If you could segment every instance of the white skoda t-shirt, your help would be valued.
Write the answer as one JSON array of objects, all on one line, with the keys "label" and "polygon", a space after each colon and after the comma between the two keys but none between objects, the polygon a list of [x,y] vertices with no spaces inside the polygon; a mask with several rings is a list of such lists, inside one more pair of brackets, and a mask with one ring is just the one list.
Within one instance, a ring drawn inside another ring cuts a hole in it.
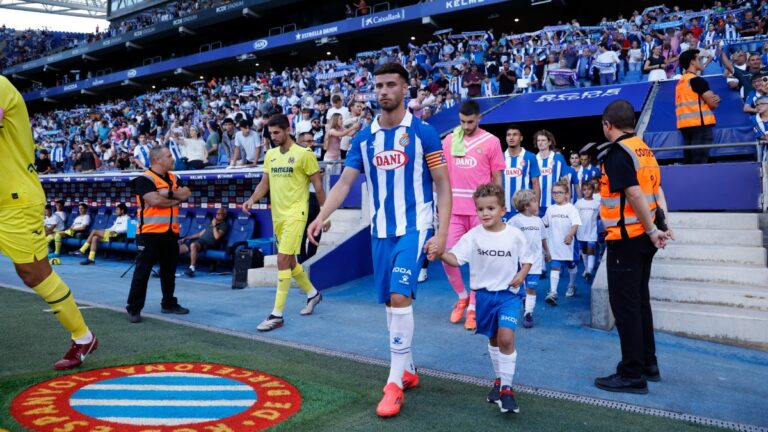
[{"label": "white skoda t-shirt", "polygon": [[49,217],[44,217],[44,226],[48,227],[54,226],[54,231],[63,231],[65,228],[65,223],[57,214],[53,214]]},{"label": "white skoda t-shirt", "polygon": [[565,244],[565,238],[573,225],[581,225],[579,213],[575,206],[569,202],[562,205],[553,205],[548,207],[545,215],[543,221],[548,230],[547,236],[548,240],[548,247],[553,260],[565,261],[569,261],[573,260],[574,252],[574,244]]},{"label": "white skoda t-shirt", "polygon": [[542,273],[543,265],[543,251],[542,240],[546,239],[547,232],[543,222],[538,216],[526,216],[520,212],[510,219],[508,224],[520,230],[526,239],[528,246],[530,252],[534,258],[529,274],[538,274]]},{"label": "white skoda t-shirt", "polygon": [[112,226],[107,230],[114,232],[118,234],[123,234],[127,233],[127,228],[130,217],[127,215],[121,215],[123,216],[118,216]]},{"label": "white skoda t-shirt", "polygon": [[525,238],[520,230],[506,224],[503,231],[497,232],[487,231],[482,225],[478,225],[465,234],[450,251],[454,254],[460,264],[470,263],[470,286],[471,290],[484,289],[491,291],[501,291],[509,289],[516,293],[518,289],[512,289],[509,285],[518,271],[520,263],[533,263],[535,258],[531,253]]},{"label": "white skoda t-shirt", "polygon": [[72,227],[73,229],[77,228],[81,228],[81,227],[90,225],[91,220],[90,215],[86,214],[87,215],[78,215],[73,222]]},{"label": "white skoda t-shirt", "polygon": [[600,209],[600,201],[595,199],[587,200],[583,198],[577,201],[575,205],[578,211],[582,223],[577,230],[577,239],[580,241],[593,242],[597,242],[597,221]]}]

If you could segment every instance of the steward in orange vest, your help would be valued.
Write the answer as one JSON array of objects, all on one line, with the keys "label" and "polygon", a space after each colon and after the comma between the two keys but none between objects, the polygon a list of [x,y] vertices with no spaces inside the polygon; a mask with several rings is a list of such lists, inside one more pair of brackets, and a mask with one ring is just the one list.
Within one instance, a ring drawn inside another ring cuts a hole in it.
[{"label": "steward in orange vest", "polygon": [[[693,49],[682,53],[679,58],[681,70],[684,72],[675,89],[675,104],[676,124],[682,135],[684,145],[699,145],[712,144],[714,140],[713,130],[716,120],[713,110],[718,106],[720,98],[710,90],[708,81],[697,75],[705,70],[699,55],[699,50]],[[707,163],[709,155],[709,149],[693,149],[684,151],[685,164],[696,163]]]},{"label": "steward in orange vest", "polygon": [[[660,187],[660,170],[653,153],[643,141],[634,134],[635,119],[633,106],[625,100],[617,100],[608,105],[602,118],[604,136],[611,141],[597,148],[603,150],[599,156],[603,173],[601,180],[601,217],[607,231],[607,256],[605,262],[610,306],[613,313],[620,340],[622,357],[613,374],[595,379],[595,386],[606,391],[644,394],[648,392],[647,380],[658,381],[660,376],[656,355],[652,314],[648,284],[651,272],[652,261],[657,249],[664,246],[670,232],[657,229],[654,222],[659,209],[667,209]],[[614,369],[615,361],[609,359],[607,367]]]},{"label": "steward in orange vest", "polygon": [[155,147],[149,153],[151,168],[133,180],[132,184],[139,206],[137,236],[138,254],[126,307],[131,324],[141,322],[140,313],[144,306],[148,281],[154,265],[159,262],[162,294],[161,313],[186,314],[190,311],[180,306],[174,294],[175,290],[175,273],[179,255],[178,239],[179,235],[178,212],[178,205],[189,198],[191,193],[170,170],[175,163],[168,147]]}]

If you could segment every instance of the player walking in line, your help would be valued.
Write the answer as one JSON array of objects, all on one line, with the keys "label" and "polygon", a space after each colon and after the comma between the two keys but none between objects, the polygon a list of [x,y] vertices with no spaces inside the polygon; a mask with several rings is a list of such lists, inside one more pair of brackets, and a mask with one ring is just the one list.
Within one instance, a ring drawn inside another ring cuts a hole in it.
[{"label": "player walking in line", "polygon": [[[442,145],[444,155],[448,168],[452,192],[452,207],[446,247],[450,248],[466,233],[480,223],[472,196],[479,185],[489,183],[502,185],[502,171],[505,167],[504,158],[498,138],[486,131],[478,128],[481,117],[479,104],[475,101],[469,100],[462,103],[459,109],[460,125],[444,138]],[[459,297],[450,315],[450,323],[459,323],[466,312],[465,329],[472,330],[476,329],[475,296],[474,290],[467,294],[459,268],[444,264],[444,268],[450,284]]]},{"label": "player walking in line", "polygon": [[517,207],[513,202],[513,197],[517,191],[525,189],[531,190],[535,193],[536,201],[540,200],[541,192],[541,188],[539,182],[540,172],[535,154],[528,151],[522,147],[523,136],[520,126],[511,123],[507,128],[506,133],[506,142],[508,146],[507,152],[504,153],[505,163],[505,167],[503,173],[504,178],[505,200],[505,207],[508,211],[504,218],[508,222],[518,211]]},{"label": "player walking in line", "polygon": [[546,213],[547,208],[555,203],[552,191],[554,185],[564,177],[567,164],[562,154],[554,151],[556,144],[555,138],[553,134],[545,129],[534,133],[534,141],[538,149],[536,157],[538,163],[540,174],[541,196],[539,215],[542,216]]},{"label": "player walking in line", "polygon": [[[378,415],[384,417],[394,416],[400,412],[404,398],[403,390],[417,386],[419,381],[413,362],[411,349],[414,327],[412,302],[416,293],[418,272],[424,259],[424,246],[429,245],[436,256],[443,255],[451,211],[451,195],[449,179],[439,137],[435,129],[406,111],[403,100],[408,88],[409,74],[400,63],[385,63],[375,71],[375,90],[381,112],[372,123],[353,138],[341,177],[330,191],[326,203],[308,229],[310,241],[316,242],[315,237],[322,229],[323,223],[342,203],[358,175],[364,171],[367,180],[371,219],[371,228],[374,280],[379,302],[386,304],[391,360],[389,377],[383,390],[384,395],[376,410]],[[440,223],[437,234],[433,237],[433,180],[437,190]]]},{"label": "player walking in line", "polygon": [[[495,184],[482,184],[473,194],[478,217],[482,224],[475,227],[465,234],[450,251],[440,255],[443,262],[454,267],[469,263],[470,269],[470,288],[477,294],[477,333],[485,335],[489,338],[488,349],[496,377],[494,384],[487,397],[488,403],[498,403],[501,412],[519,412],[519,407],[511,386],[516,366],[517,352],[515,348],[515,334],[522,297],[521,288],[536,258],[520,230],[503,222],[501,217],[506,213],[503,188]],[[430,250],[430,256],[437,251]]]},{"label": "player walking in line", "polygon": [[296,258],[299,253],[304,230],[307,222],[310,181],[314,186],[321,207],[326,200],[322,184],[322,176],[314,153],[309,149],[296,144],[290,134],[290,124],[287,117],[281,114],[275,114],[269,120],[267,125],[272,142],[277,146],[267,151],[264,161],[264,175],[251,196],[243,205],[243,212],[249,212],[253,205],[269,193],[274,232],[278,243],[278,281],[274,307],[268,317],[256,327],[260,331],[268,331],[284,326],[283,312],[291,282],[291,278],[295,279],[300,289],[307,294],[307,305],[300,311],[300,315],[310,315],[323,297],[314,287]]},{"label": "player walking in line", "polygon": [[530,251],[534,258],[532,265],[525,279],[525,288],[526,292],[524,304],[524,310],[523,327],[532,328],[534,324],[533,315],[537,297],[536,291],[538,287],[541,273],[544,267],[544,257],[549,262],[551,258],[547,243],[547,231],[542,220],[538,215],[539,207],[539,199],[533,190],[524,189],[514,193],[513,202],[519,212],[507,223],[520,230],[525,237]]},{"label": "player walking in line", "polygon": [[558,296],[557,291],[561,269],[568,268],[570,278],[565,297],[571,297],[575,295],[576,287],[575,282],[577,271],[576,263],[574,259],[574,251],[573,244],[577,230],[581,223],[578,211],[569,201],[569,189],[567,181],[560,181],[552,189],[555,205],[549,207],[543,219],[544,223],[548,230],[547,234],[549,249],[551,253],[551,266],[550,289],[545,302],[556,307]]},{"label": "player walking in line", "polygon": [[595,258],[597,247],[598,234],[597,229],[597,222],[599,214],[600,205],[600,201],[593,199],[594,188],[590,181],[582,184],[582,197],[576,202],[575,207],[577,208],[582,223],[577,230],[577,240],[584,258],[584,279],[588,282],[592,281],[595,264]]},{"label": "player walking in line", "polygon": [[45,195],[34,168],[34,145],[28,112],[20,93],[4,76],[0,75],[0,147],[3,151],[4,160],[0,165],[0,178],[6,179],[0,183],[0,251],[11,259],[20,278],[50,305],[53,314],[71,334],[72,342],[64,356],[53,365],[55,370],[71,369],[80,365],[90,353],[97,349],[98,341],[86,324],[68,286],[51,267],[47,258],[48,250],[44,225],[40,215],[46,203]]}]

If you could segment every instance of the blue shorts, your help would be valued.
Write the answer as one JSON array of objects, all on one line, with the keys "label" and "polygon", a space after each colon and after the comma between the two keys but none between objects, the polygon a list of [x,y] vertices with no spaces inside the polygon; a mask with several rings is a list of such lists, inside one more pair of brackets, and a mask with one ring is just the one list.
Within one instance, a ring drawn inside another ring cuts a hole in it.
[{"label": "blue shorts", "polygon": [[379,303],[386,303],[390,301],[390,293],[396,293],[415,299],[418,275],[426,256],[423,252],[424,243],[433,235],[433,230],[411,232],[399,237],[385,238],[372,238],[372,250],[374,281]]},{"label": "blue shorts", "polygon": [[580,259],[581,244],[582,243],[575,238],[573,240],[573,256],[572,260],[577,263],[578,263]]},{"label": "blue shorts", "polygon": [[594,251],[598,250],[597,249],[597,242],[595,241],[581,241],[580,243],[582,252],[587,250],[585,249],[591,249]]},{"label": "blue shorts", "polygon": [[524,292],[521,288],[516,294],[508,290],[496,291],[489,291],[485,289],[475,290],[476,300],[476,333],[485,335],[490,338],[495,336],[499,327],[503,327],[508,328],[514,331],[517,327],[518,317],[521,310]]},{"label": "blue shorts", "polygon": [[576,262],[578,261],[572,260],[573,261],[557,260],[551,260],[550,265],[552,270],[559,270],[565,267],[570,268],[568,269],[576,267]]},{"label": "blue shorts", "polygon": [[540,206],[539,213],[539,217],[543,218],[546,213],[547,207],[548,206]]},{"label": "blue shorts", "polygon": [[539,281],[541,274],[528,274],[525,279],[524,286],[526,289],[530,289],[535,290],[537,289],[539,285]]}]

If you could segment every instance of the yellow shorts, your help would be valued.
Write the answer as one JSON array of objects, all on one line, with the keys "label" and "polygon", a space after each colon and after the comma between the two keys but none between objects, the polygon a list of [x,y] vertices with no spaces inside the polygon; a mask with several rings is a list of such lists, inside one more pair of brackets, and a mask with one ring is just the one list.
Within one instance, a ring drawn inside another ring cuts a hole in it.
[{"label": "yellow shorts", "polygon": [[119,236],[119,234],[113,231],[108,230],[104,230],[104,234],[101,240],[103,242],[107,242],[111,239]]},{"label": "yellow shorts", "polygon": [[42,216],[45,203],[15,208],[0,208],[0,252],[9,257],[16,264],[27,264],[48,259],[48,245]]},{"label": "yellow shorts", "polygon": [[286,255],[299,255],[301,242],[304,230],[306,227],[306,221],[300,220],[285,220],[283,221],[273,221],[273,228],[277,242],[278,248],[278,253]]}]

